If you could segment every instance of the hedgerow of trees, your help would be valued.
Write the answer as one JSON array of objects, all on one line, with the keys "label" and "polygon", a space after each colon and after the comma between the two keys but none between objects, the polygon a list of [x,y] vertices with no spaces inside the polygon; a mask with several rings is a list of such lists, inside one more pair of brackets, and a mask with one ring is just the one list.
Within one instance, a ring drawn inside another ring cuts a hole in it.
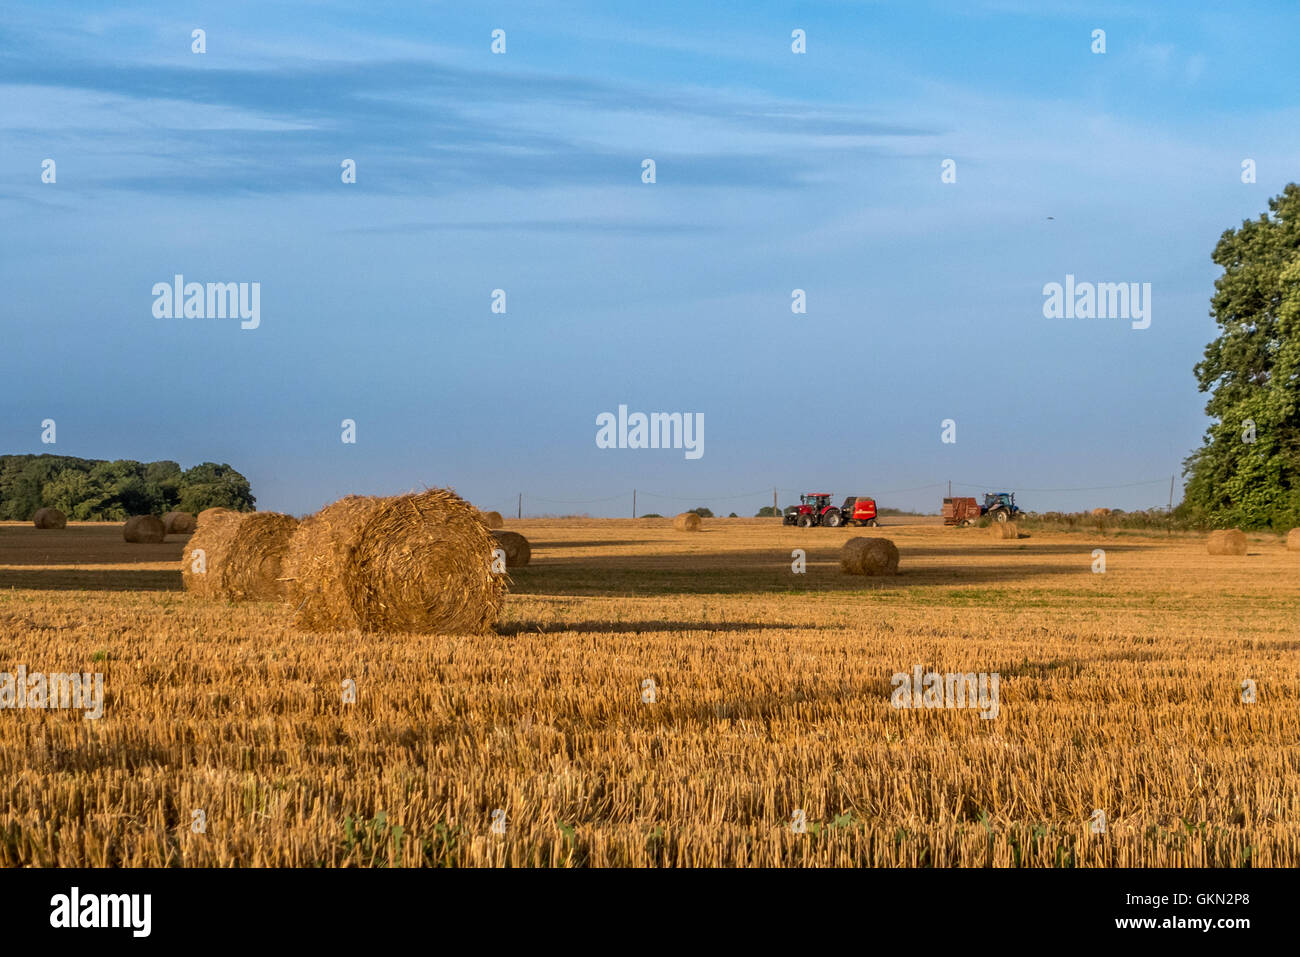
[{"label": "hedgerow of trees", "polygon": [[229,465],[206,462],[183,471],[176,461],[141,462],[129,460],[106,461],[47,455],[0,455],[0,520],[27,521],[41,507],[56,507],[72,520],[123,520],[133,515],[160,514],[175,509],[196,513],[212,506],[248,512],[256,505],[248,479]]}]

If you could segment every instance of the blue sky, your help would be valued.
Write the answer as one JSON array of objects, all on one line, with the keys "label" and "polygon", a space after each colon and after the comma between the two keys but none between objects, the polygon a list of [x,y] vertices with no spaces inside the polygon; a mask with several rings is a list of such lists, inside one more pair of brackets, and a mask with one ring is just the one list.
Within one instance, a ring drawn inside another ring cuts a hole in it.
[{"label": "blue sky", "polygon": [[[1030,2],[904,3],[541,4],[29,3],[9,1],[0,17],[0,276],[4,286],[0,450],[117,458],[229,461],[251,478],[260,507],[303,514],[348,492],[383,493],[447,484],[483,507],[509,510],[522,490],[525,512],[627,515],[634,486],[643,512],[700,506],[749,515],[780,489],[876,495],[882,503],[934,510],[949,478],[961,494],[1007,487],[1032,509],[1159,505],[1206,424],[1191,368],[1216,330],[1208,314],[1215,240],[1300,176],[1299,8],[1286,2],[1190,12],[1175,4]],[[1042,287],[1071,273],[1081,280],[1152,283],[1152,327],[1134,331],[1122,320],[1045,320]],[[179,273],[194,281],[260,281],[262,325],[153,317],[151,287]],[[704,413],[705,452],[597,449],[595,417],[622,404],[633,410]],[[40,444],[43,419],[57,420],[58,445]],[[807,290],[808,314],[791,314],[792,289]],[[357,183],[340,183],[342,159],[357,160]],[[807,31],[807,54],[790,52],[792,29]],[[1090,53],[1091,30],[1106,30],[1107,53]],[[342,419],[357,421],[356,445],[340,442]],[[957,420],[957,443],[939,441],[943,419]],[[42,159],[56,159],[57,183],[41,183]],[[490,313],[495,288],[507,290],[507,314]],[[1245,157],[1257,161],[1258,183],[1240,182]],[[192,29],[206,30],[207,53],[191,53]],[[957,162],[957,183],[939,181],[944,159]],[[657,183],[641,183],[644,158],[656,160]],[[507,53],[489,51],[496,28],[506,30]]]}]

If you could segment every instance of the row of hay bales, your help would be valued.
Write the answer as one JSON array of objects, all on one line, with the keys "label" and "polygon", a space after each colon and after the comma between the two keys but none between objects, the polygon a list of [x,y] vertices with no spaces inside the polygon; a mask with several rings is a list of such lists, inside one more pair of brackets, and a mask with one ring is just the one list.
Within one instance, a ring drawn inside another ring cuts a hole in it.
[{"label": "row of hay bales", "polygon": [[[1213,530],[1207,538],[1207,551],[1211,556],[1246,556],[1248,548],[1247,535],[1240,529]],[[1288,551],[1300,551],[1300,528],[1294,528],[1289,531],[1285,540],[1285,546]]]},{"label": "row of hay bales", "polygon": [[[841,551],[841,567],[846,573],[868,575],[896,574],[898,569],[899,553],[893,543],[887,539],[858,537],[847,540]],[[1207,540],[1208,554],[1216,556],[1243,556],[1247,554],[1247,537],[1240,529],[1211,531]],[[994,540],[1015,540],[1020,536],[1016,523],[992,523],[990,530]],[[1300,527],[1289,531],[1286,540],[1286,548],[1290,551],[1300,551]]]},{"label": "row of hay bales", "polygon": [[532,556],[528,541],[518,533],[493,530],[493,513],[481,513],[446,488],[390,497],[347,496],[300,522],[290,516],[266,512],[204,514],[182,557],[182,577],[187,590],[206,597],[239,600],[285,600],[293,606],[296,626],[311,631],[345,630],[410,632],[485,633],[496,623],[508,580],[492,568],[495,549],[505,552],[506,569],[527,565]]},{"label": "row of hay bales", "polygon": [[[131,516],[123,526],[124,539],[129,543],[143,543],[154,544],[163,542],[168,534],[191,535],[197,528],[197,519],[193,514],[185,511],[169,511],[160,517],[152,515]],[[204,512],[226,512],[226,509],[209,509]]]},{"label": "row of hay bales", "polygon": [[[196,528],[196,518],[192,513],[181,511],[169,511],[161,517],[151,515],[131,516],[124,524],[124,539],[130,543],[161,543],[167,534],[191,534]],[[33,517],[33,524],[38,529],[66,529],[67,517],[60,509],[46,507],[37,510]]]}]

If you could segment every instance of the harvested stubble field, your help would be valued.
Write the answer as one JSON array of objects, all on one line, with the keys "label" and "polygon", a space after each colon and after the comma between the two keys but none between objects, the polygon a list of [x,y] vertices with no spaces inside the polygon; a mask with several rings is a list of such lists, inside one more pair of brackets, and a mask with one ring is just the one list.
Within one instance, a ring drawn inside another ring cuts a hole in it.
[{"label": "harvested stubble field", "polygon": [[[72,711],[0,710],[0,865],[394,866],[467,865],[1300,866],[1300,558],[1274,537],[1253,536],[1245,558],[1208,556],[1203,537],[1042,533],[994,543],[985,531],[892,519],[878,529],[791,529],[763,520],[707,520],[700,534],[680,535],[667,520],[507,521],[532,543],[532,565],[518,569],[495,637],[297,633],[287,605],[211,603],[180,591],[181,537],[160,545],[124,545],[119,525],[71,525],[63,532],[0,524],[0,671],[103,671],[104,717],[91,721]],[[983,721],[976,710],[894,710],[890,676],[919,666],[939,672],[998,672],[999,717]],[[862,534],[888,536],[902,551],[900,575],[885,580],[843,575],[837,558],[843,540]],[[791,574],[793,548],[807,550],[807,574]],[[1106,833],[1090,833],[1093,809],[1104,810]],[[1242,703],[1244,678],[1257,682],[1258,700]],[[1106,549],[1106,574],[1091,572],[1096,548]],[[791,832],[795,809],[806,812],[807,833]],[[505,810],[505,835],[491,833],[495,809]],[[654,679],[657,701],[642,703],[645,679]],[[342,702],[347,678],[356,682],[356,704]],[[190,830],[196,809],[206,814],[205,834]]]}]

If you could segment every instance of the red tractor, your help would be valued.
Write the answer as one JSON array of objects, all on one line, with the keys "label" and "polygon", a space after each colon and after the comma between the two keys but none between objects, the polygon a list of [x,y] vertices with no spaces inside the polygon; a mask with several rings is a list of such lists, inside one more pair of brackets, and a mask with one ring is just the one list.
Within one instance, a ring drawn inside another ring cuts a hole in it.
[{"label": "red tractor", "polygon": [[875,500],[868,497],[848,496],[841,507],[832,506],[830,493],[811,493],[801,496],[801,505],[787,507],[783,514],[783,524],[807,527],[815,526],[836,527],[846,524],[877,526],[877,513]]}]

